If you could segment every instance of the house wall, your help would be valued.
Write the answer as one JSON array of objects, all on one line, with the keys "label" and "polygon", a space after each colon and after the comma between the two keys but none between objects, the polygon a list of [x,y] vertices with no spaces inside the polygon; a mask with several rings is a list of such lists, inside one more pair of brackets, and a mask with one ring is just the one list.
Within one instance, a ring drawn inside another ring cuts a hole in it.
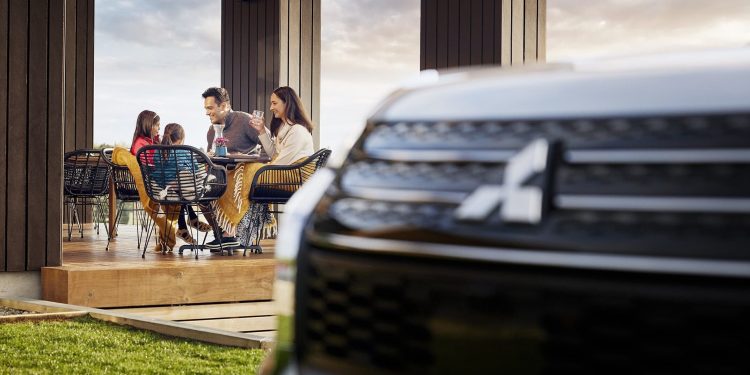
[{"label": "house wall", "polygon": [[420,46],[420,69],[439,69],[463,66],[482,65],[514,65],[546,60],[546,22],[547,0],[421,0]]},{"label": "house wall", "polygon": [[61,264],[62,184],[62,164],[63,150],[90,146],[93,139],[93,0],[0,0],[0,167],[5,172],[0,174],[0,271],[35,271],[44,266],[56,266]]},{"label": "house wall", "polygon": [[[288,85],[298,92],[305,108],[315,124],[319,124],[320,60],[320,0],[222,0],[222,63],[221,83],[230,93],[233,109],[249,112],[256,109],[266,111],[266,120],[270,121],[268,109],[270,105],[269,98],[273,90],[279,86]],[[317,146],[319,142],[319,131],[317,128],[313,136]]]}]

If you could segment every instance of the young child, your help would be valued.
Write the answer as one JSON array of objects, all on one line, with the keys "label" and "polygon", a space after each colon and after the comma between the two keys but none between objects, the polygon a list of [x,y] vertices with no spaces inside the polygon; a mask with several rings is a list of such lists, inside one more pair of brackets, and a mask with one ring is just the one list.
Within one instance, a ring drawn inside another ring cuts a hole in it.
[{"label": "young child", "polygon": [[[175,150],[155,153],[153,157],[154,166],[158,166],[152,176],[159,185],[164,187],[160,194],[161,199],[167,198],[171,189],[175,194],[180,187],[178,179],[188,182],[193,182],[193,190],[195,186],[196,177],[199,173],[199,166],[188,150]],[[188,243],[196,243],[188,230],[184,215],[186,210],[190,219],[190,226],[206,233],[212,229],[207,223],[201,222],[191,206],[183,205],[178,216],[178,229],[176,233],[177,237]],[[165,127],[161,145],[184,145],[184,129],[180,124],[170,123]],[[190,192],[184,189],[179,193],[185,196],[196,193],[194,191]]]}]

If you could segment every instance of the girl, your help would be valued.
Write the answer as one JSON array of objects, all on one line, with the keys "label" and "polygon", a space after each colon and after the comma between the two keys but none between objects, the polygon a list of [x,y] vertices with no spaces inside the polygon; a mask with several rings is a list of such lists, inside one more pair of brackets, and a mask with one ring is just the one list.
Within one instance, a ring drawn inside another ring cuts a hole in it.
[{"label": "girl", "polygon": [[[187,172],[192,175],[197,173],[199,168],[195,160],[188,150],[175,150],[173,155],[169,155],[167,151],[153,155],[153,161],[154,165],[158,165],[162,167],[154,171],[154,179],[159,182],[161,186],[165,186],[164,194],[183,172]],[[207,223],[201,222],[192,207],[187,205],[183,205],[178,216],[178,228],[176,235],[184,241],[188,243],[197,243],[190,234],[185,219],[185,210],[188,213],[190,226],[202,232],[207,232],[212,229]],[[184,130],[181,125],[174,123],[170,123],[165,128],[161,145],[180,145],[184,144]]]},{"label": "girl", "polygon": [[[144,145],[159,144],[160,117],[155,112],[148,110],[143,110],[138,116],[130,151],[134,156]],[[147,157],[147,162],[152,163],[154,155],[150,154]]]}]

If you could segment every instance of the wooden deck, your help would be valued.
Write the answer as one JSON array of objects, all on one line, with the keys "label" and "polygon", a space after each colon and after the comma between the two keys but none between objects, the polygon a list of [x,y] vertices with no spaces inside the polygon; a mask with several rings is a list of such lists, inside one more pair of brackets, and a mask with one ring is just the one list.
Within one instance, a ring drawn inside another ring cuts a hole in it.
[{"label": "wooden deck", "polygon": [[264,253],[242,256],[242,252],[235,252],[235,256],[223,256],[206,251],[200,252],[197,261],[191,252],[187,251],[182,255],[175,253],[162,254],[153,251],[153,240],[148,247],[145,259],[141,259],[141,251],[137,248],[135,227],[121,225],[118,238],[110,246],[109,251],[105,251],[107,237],[103,228],[98,236],[93,229],[86,229],[84,238],[74,237],[69,243],[66,236],[63,242],[63,265],[59,267],[46,267],[42,269],[42,295],[45,300],[82,306],[114,308],[198,304],[214,304],[232,302],[265,301],[271,300],[274,274],[273,240],[262,241]]}]

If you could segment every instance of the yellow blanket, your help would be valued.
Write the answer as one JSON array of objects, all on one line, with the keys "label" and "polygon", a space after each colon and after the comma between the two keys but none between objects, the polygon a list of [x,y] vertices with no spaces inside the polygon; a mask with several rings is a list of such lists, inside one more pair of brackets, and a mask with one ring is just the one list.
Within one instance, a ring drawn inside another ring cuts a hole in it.
[{"label": "yellow blanket", "polygon": [[[264,164],[260,163],[241,163],[234,170],[228,171],[227,180],[227,188],[224,194],[212,204],[217,223],[225,230],[232,235],[236,234],[237,227],[250,206],[249,193],[252,181],[256,173]],[[159,234],[160,242],[166,245],[170,249],[174,247],[175,243],[174,227],[179,213],[179,207],[163,207],[159,215],[159,205],[151,201],[148,197],[137,160],[127,149],[118,147],[113,150],[112,160],[115,164],[127,166],[134,178],[141,202],[145,211],[154,221],[159,228]],[[163,213],[170,212],[168,216]]]},{"label": "yellow blanket", "polygon": [[229,170],[227,176],[227,188],[224,194],[216,201],[212,205],[217,223],[232,236],[236,235],[237,227],[243,217],[248,210],[250,205],[249,196],[252,181],[256,173],[265,164],[259,163],[241,163],[233,170]]},{"label": "yellow blanket", "polygon": [[[122,166],[127,166],[135,181],[139,196],[139,199],[145,211],[156,224],[159,228],[158,232],[159,238],[157,242],[156,250],[160,250],[160,244],[163,244],[172,250],[176,242],[174,232],[174,222],[176,221],[180,211],[178,206],[164,207],[161,214],[159,214],[159,205],[151,201],[146,192],[140,169],[136,157],[125,148],[117,147],[113,150],[112,159],[113,163]],[[167,216],[165,212],[171,213]]]}]

